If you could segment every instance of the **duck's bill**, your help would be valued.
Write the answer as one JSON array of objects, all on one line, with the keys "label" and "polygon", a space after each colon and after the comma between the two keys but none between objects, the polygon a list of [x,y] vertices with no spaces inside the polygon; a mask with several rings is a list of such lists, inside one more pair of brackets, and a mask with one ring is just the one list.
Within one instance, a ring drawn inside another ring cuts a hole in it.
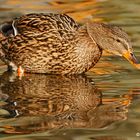
[{"label": "duck's bill", "polygon": [[123,56],[133,65],[139,69],[140,69],[140,63],[139,65],[138,61],[133,53],[127,52],[128,53],[124,53]]}]

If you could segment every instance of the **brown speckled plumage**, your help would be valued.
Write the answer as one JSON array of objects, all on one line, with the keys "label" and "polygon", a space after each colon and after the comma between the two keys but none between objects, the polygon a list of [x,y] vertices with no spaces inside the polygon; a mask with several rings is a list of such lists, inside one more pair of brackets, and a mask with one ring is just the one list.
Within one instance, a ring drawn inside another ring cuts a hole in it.
[{"label": "brown speckled plumage", "polygon": [[[0,58],[8,65],[13,64],[17,66],[17,67],[21,66],[25,71],[25,72],[38,73],[66,74],[77,74],[82,73],[88,70],[97,63],[101,56],[102,52],[104,48],[100,42],[96,41],[96,33],[98,41],[100,39],[96,32],[96,28],[97,22],[94,27],[90,22],[80,27],[73,19],[68,16],[64,14],[55,14],[49,13],[47,14],[30,14],[22,16],[8,23],[3,25],[1,29],[2,33],[1,34],[1,39],[0,43],[1,51]],[[99,30],[101,27],[101,35],[102,33],[104,38],[100,37],[102,42],[103,38],[105,41],[108,36],[116,36],[121,38],[128,42],[127,39],[127,35],[121,36],[122,32],[125,33],[117,27],[99,24]],[[113,43],[110,41],[109,47]],[[116,33],[116,29],[118,29],[118,33]],[[95,32],[95,35],[92,34]],[[104,45],[107,46],[108,44]],[[106,28],[106,30],[103,29]]]}]

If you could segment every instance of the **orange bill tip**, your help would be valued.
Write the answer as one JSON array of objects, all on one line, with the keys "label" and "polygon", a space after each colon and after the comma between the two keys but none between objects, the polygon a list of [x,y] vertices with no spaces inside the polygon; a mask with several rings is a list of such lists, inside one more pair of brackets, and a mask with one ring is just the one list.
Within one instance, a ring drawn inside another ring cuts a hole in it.
[{"label": "orange bill tip", "polygon": [[140,64],[135,64],[135,67],[139,69],[140,69]]}]

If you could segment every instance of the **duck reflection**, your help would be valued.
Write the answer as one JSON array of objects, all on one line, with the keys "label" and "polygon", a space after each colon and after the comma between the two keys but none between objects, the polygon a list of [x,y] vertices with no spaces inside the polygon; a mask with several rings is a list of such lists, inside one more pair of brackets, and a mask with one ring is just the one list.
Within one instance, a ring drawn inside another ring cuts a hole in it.
[{"label": "duck reflection", "polygon": [[[89,81],[91,80],[84,76],[69,76],[49,75],[31,74],[24,76],[21,80],[12,73],[6,72],[1,76],[0,83],[1,81],[1,100],[5,100],[5,103],[1,105],[2,109],[8,112],[6,115],[3,115],[0,121],[0,126],[5,128],[5,132],[8,133],[13,129],[8,130],[3,126],[9,126],[14,127],[14,133],[18,132],[25,133],[29,133],[32,131],[45,130],[57,128],[102,128],[107,126],[118,120],[122,120],[126,119],[126,109],[123,108],[126,106],[120,103],[104,104],[102,102],[102,95],[100,90],[94,85]],[[13,126],[16,124],[16,127]]]}]

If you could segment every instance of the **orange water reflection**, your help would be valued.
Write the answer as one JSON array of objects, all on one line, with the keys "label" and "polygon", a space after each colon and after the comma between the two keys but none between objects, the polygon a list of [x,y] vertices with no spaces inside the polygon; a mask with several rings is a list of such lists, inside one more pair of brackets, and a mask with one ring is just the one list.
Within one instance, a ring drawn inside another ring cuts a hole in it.
[{"label": "orange water reflection", "polygon": [[[128,108],[132,99],[130,95],[118,97],[104,98],[100,90],[96,86],[91,83],[89,79],[83,76],[70,76],[70,77],[51,75],[42,75],[30,74],[20,79],[11,73],[5,72],[1,77],[1,93],[0,95],[3,102],[1,105],[3,115],[1,115],[0,127],[4,129],[1,133],[17,133],[15,134],[28,133],[55,129],[70,128],[104,128],[117,121],[126,120],[127,116]],[[4,118],[10,118],[5,120]]]},{"label": "orange water reflection", "polygon": [[57,1],[51,0],[53,1],[49,1],[39,0],[41,1],[35,0],[31,0],[27,1],[23,0],[7,0],[2,2],[2,4],[5,6],[0,10],[4,10],[8,8],[13,12],[17,12],[22,14],[36,12],[52,12],[65,13],[72,17],[77,21],[81,22],[85,20],[86,19],[90,19],[96,21],[100,21],[103,19],[99,18],[92,18],[92,15],[101,13],[104,11],[99,10],[96,6],[99,2],[96,1],[98,0],[84,0],[80,2],[78,1],[73,0],[69,1],[65,0],[61,1]]}]

